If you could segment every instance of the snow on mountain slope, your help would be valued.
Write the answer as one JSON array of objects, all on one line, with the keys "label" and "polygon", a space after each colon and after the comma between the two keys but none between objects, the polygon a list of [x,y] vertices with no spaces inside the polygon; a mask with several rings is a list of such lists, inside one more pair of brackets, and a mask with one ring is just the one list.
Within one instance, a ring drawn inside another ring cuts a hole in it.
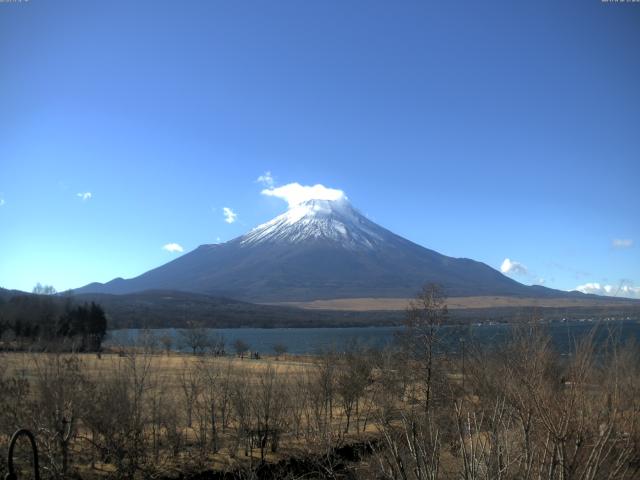
[{"label": "snow on mountain slope", "polygon": [[289,243],[293,244],[314,241],[327,241],[339,244],[346,248],[354,249],[361,248],[371,249],[382,244],[388,236],[388,232],[367,219],[353,208],[346,198],[336,200],[308,200],[291,208],[283,214],[253,229],[240,239],[241,245],[256,245],[262,243]]}]

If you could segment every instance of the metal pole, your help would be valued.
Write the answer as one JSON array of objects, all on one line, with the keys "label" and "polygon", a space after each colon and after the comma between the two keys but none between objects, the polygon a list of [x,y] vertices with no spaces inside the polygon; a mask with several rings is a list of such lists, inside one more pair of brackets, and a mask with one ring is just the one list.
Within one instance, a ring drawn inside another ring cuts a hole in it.
[{"label": "metal pole", "polygon": [[14,450],[17,440],[21,436],[26,436],[29,440],[31,445],[33,456],[34,480],[40,480],[39,474],[38,451],[34,435],[28,429],[19,429],[12,436],[9,443],[7,461],[8,472],[5,476],[5,480],[17,480],[17,476],[15,472],[14,464],[13,460]]}]

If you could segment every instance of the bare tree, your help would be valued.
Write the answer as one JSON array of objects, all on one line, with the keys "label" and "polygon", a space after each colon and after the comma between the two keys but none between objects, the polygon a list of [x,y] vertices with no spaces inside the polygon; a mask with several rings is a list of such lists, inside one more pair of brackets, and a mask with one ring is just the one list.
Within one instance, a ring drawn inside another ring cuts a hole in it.
[{"label": "bare tree", "polygon": [[174,343],[174,339],[171,335],[167,334],[161,336],[159,340],[167,356],[169,356],[171,352],[172,347]]},{"label": "bare tree", "polygon": [[288,350],[288,348],[285,344],[281,343],[276,343],[273,347],[274,352],[276,356],[277,361],[281,355],[282,356],[286,354]]},{"label": "bare tree", "polygon": [[49,285],[42,285],[42,284],[38,282],[33,288],[32,293],[40,295],[55,295],[57,292],[55,288],[53,286]]},{"label": "bare tree", "polygon": [[[633,478],[638,473],[637,452],[633,438],[638,433],[638,408],[630,408],[618,383],[621,377],[637,378],[637,350],[633,362],[627,363],[617,346],[610,354],[598,354],[593,332],[576,343],[569,357],[563,360],[550,347],[550,337],[542,332],[538,326],[527,326],[516,329],[512,340],[498,351],[481,356],[474,355],[472,363],[472,385],[477,401],[473,403],[456,402],[456,419],[459,435],[459,450],[462,458],[464,479],[502,479],[511,478],[555,480],[564,479]],[[622,367],[626,373],[620,375]]]},{"label": "bare tree", "polygon": [[272,366],[268,365],[265,371],[258,374],[258,383],[254,386],[251,398],[251,405],[255,422],[254,435],[257,436],[260,451],[261,459],[264,463],[266,449],[269,443],[273,452],[277,451],[279,441],[284,422],[288,412],[286,396],[282,378]]},{"label": "bare tree", "polygon": [[82,365],[77,355],[64,355],[60,353],[53,353],[35,357],[36,373],[33,410],[36,426],[43,449],[48,461],[48,469],[54,477],[65,478],[69,472],[69,466],[71,450],[71,445],[77,435],[79,418],[82,416],[84,379],[81,373]]},{"label": "bare tree", "polygon": [[88,431],[92,432],[92,436],[84,438],[93,444],[103,459],[113,463],[118,477],[132,478],[136,473],[144,470],[147,464],[148,438],[145,434],[145,426],[149,423],[146,398],[149,388],[151,356],[130,353],[115,360],[108,374],[94,379],[90,399],[90,406],[87,410],[83,419]]},{"label": "bare tree", "polygon": [[428,415],[431,404],[435,371],[435,360],[436,350],[439,342],[440,326],[446,321],[448,314],[446,299],[441,287],[436,284],[427,284],[410,303],[406,313],[404,342],[409,354],[409,358],[415,362],[416,372],[415,385],[418,389],[418,400],[422,402],[425,414]]},{"label": "bare tree", "polygon": [[[387,411],[379,426],[382,437],[382,447],[378,455],[380,470],[385,478],[394,478],[422,480],[436,480],[440,475],[441,435],[433,403],[434,385],[437,379],[444,385],[444,376],[440,370],[440,363],[436,357],[439,340],[440,328],[447,318],[446,299],[440,286],[433,284],[427,284],[410,303],[406,313],[405,330],[401,338],[405,353],[408,371],[415,372],[410,376],[408,385],[411,393],[408,404],[399,412],[399,422],[388,415],[393,412]],[[419,409],[414,407],[420,405]]]},{"label": "bare tree", "polygon": [[183,363],[183,368],[179,378],[179,383],[182,395],[183,395],[186,418],[186,424],[188,428],[191,428],[193,424],[193,413],[195,403],[201,390],[201,378],[197,366],[186,360]]},{"label": "bare tree", "polygon": [[[221,421],[219,412],[223,409],[227,394],[224,390],[229,388],[223,372],[218,364],[210,358],[206,358],[199,362],[197,368],[199,372],[201,389],[202,393],[200,397],[201,409],[203,413],[201,416],[201,428],[208,427],[210,434],[210,440],[211,452],[216,453],[220,447],[220,427]],[[205,431],[201,436],[206,439]]]},{"label": "bare tree", "polygon": [[203,354],[213,343],[210,332],[207,329],[189,322],[188,328],[180,330],[180,336],[182,345],[191,350],[193,355]]},{"label": "bare tree", "polygon": [[[370,360],[364,351],[353,344],[346,352],[341,355],[339,360],[336,377],[336,392],[341,402],[344,415],[346,417],[344,432],[348,434],[354,410],[357,418],[360,399],[364,395],[365,390],[369,383],[371,372],[371,365]],[[359,427],[356,424],[356,432]]]},{"label": "bare tree", "polygon": [[252,414],[250,406],[251,391],[248,378],[240,373],[233,376],[230,387],[230,400],[235,422],[234,421],[235,433],[234,444],[231,450],[231,454],[235,455],[239,447],[243,444],[245,456],[249,456],[252,451],[253,445],[251,440],[252,422]]},{"label": "bare tree", "polygon": [[[171,464],[177,455],[176,448],[181,445],[181,441],[177,426],[177,400],[175,395],[167,395],[167,391],[170,386],[165,373],[167,367],[166,360],[157,358],[155,362],[155,368],[150,373],[144,401],[145,405],[145,412],[148,420],[145,432],[150,441],[150,446],[153,456],[153,469],[157,472]],[[169,444],[170,448],[164,446]]]},{"label": "bare tree", "polygon": [[236,353],[241,359],[245,357],[244,356],[249,349],[249,345],[244,341],[240,339],[238,339],[234,341],[233,346]]}]

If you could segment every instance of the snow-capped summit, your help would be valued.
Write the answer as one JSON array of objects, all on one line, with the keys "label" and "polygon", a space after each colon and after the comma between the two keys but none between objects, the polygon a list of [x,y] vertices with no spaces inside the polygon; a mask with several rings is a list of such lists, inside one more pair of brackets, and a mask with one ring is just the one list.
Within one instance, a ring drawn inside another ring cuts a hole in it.
[{"label": "snow-capped summit", "polygon": [[241,245],[255,245],[261,243],[287,243],[291,244],[318,241],[326,241],[338,243],[347,248],[373,248],[383,242],[388,232],[369,220],[351,206],[345,196],[335,200],[308,200],[293,206],[286,212],[265,223],[260,225],[249,232],[240,239]]}]

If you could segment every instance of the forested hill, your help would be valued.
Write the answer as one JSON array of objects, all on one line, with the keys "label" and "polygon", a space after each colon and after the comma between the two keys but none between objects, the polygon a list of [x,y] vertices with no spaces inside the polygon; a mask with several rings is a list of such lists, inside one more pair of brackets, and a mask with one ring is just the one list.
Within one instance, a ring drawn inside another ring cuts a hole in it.
[{"label": "forested hill", "polygon": [[0,289],[0,338],[3,348],[22,348],[26,345],[41,345],[44,349],[51,341],[65,341],[71,348],[81,351],[99,351],[107,330],[107,318],[101,306],[93,302],[78,303],[75,299],[69,296],[41,295]]}]

